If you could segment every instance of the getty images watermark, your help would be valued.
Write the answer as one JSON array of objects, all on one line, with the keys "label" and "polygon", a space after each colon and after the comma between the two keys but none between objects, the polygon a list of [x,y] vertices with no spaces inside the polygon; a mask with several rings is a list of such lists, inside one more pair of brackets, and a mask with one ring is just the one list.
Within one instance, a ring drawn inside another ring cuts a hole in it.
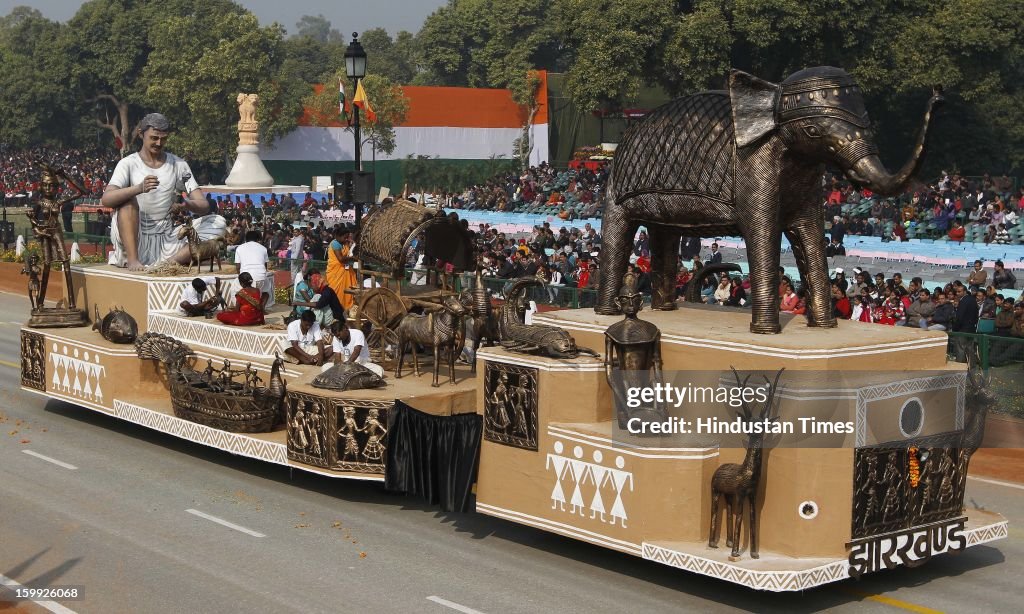
[{"label": "getty images watermark", "polygon": [[[738,415],[728,419],[716,415],[692,418],[668,416],[662,422],[634,416],[627,419],[626,430],[632,435],[692,434],[705,435],[742,434],[845,434],[854,432],[854,420],[820,420],[813,416],[798,416],[793,420],[782,420],[766,414],[762,414],[748,418]],[[710,404],[721,405],[736,409],[749,405],[765,405],[771,397],[772,384],[767,382],[757,386],[696,386],[689,382],[681,388],[671,384],[656,383],[647,387],[626,387],[626,409],[636,409],[653,405],[676,409],[686,406]]]},{"label": "getty images watermark", "polygon": [[648,447],[744,447],[751,444],[776,447],[851,448],[888,444],[909,445],[923,437],[963,431],[966,375],[963,371],[738,371],[665,371],[660,381],[654,381],[649,372],[612,371],[613,438],[626,445]]}]

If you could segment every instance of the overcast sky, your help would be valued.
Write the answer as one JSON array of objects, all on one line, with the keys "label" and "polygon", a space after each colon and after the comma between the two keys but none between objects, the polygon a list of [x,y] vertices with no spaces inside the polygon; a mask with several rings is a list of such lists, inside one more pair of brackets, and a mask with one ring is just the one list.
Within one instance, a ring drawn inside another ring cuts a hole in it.
[{"label": "overcast sky", "polygon": [[[383,27],[393,34],[400,30],[418,31],[427,15],[446,3],[446,0],[235,0],[255,14],[264,25],[277,21],[286,27],[289,34],[295,33],[295,24],[301,16],[321,14],[329,20],[334,28],[348,35],[353,31],[362,31],[375,27]],[[68,21],[83,3],[75,0],[0,0],[0,15],[8,15],[14,6],[25,5],[36,8],[48,18],[59,21]]]}]

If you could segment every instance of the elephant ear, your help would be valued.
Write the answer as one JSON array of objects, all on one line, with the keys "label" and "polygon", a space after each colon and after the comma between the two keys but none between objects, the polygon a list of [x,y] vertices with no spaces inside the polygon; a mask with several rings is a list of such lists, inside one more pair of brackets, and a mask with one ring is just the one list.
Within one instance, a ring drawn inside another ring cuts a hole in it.
[{"label": "elephant ear", "polygon": [[744,72],[733,69],[730,74],[729,89],[736,143],[737,147],[745,147],[757,141],[776,128],[776,109],[781,89],[779,85],[763,80]]}]

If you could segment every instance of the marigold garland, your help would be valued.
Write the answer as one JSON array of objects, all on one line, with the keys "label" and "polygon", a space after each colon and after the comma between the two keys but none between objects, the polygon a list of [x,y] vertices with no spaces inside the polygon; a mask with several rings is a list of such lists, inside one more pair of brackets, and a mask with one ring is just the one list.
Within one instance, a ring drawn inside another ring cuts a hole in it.
[{"label": "marigold garland", "polygon": [[910,447],[908,451],[908,476],[911,487],[916,488],[920,480],[920,467],[918,459],[918,447]]}]

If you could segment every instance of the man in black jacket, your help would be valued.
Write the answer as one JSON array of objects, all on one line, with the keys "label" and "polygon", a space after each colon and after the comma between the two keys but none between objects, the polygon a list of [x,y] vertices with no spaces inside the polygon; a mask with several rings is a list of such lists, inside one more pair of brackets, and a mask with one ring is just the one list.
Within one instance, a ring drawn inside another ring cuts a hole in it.
[{"label": "man in black jacket", "polygon": [[[979,306],[974,296],[961,285],[957,287],[957,295],[958,299],[953,331],[961,333],[976,334],[979,314]],[[965,336],[956,336],[954,340],[953,346],[957,362],[966,362],[967,353],[975,351],[973,339]]]},{"label": "man in black jacket", "polygon": [[722,254],[719,250],[719,246],[716,242],[712,243],[710,256],[707,262],[708,265],[722,263]]}]

